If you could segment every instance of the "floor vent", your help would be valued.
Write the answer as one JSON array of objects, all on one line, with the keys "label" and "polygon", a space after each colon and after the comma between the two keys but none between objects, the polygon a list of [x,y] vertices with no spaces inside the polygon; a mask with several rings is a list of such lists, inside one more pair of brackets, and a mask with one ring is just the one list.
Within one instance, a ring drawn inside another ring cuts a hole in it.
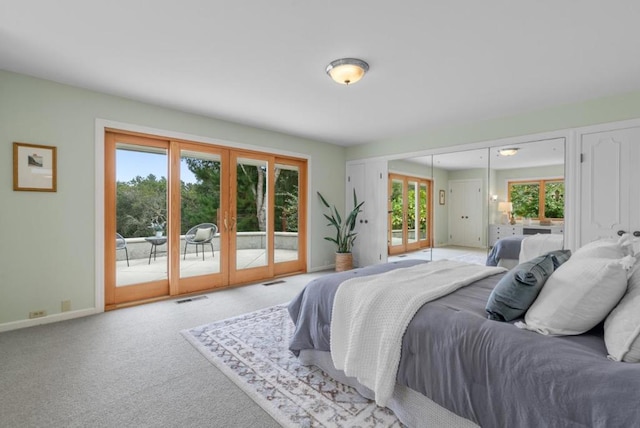
[{"label": "floor vent", "polygon": [[198,296],[184,299],[178,300],[175,302],[179,304],[184,303],[200,300],[204,299],[208,299],[208,297],[203,295],[204,296]]},{"label": "floor vent", "polygon": [[268,283],[263,283],[264,286],[268,286],[287,282],[284,280],[274,280],[276,281],[266,282]]}]

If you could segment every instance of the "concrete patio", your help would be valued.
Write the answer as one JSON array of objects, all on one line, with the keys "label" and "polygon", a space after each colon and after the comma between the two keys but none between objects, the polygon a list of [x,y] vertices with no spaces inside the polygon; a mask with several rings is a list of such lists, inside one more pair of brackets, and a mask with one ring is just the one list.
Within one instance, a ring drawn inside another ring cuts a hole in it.
[{"label": "concrete patio", "polygon": [[[117,250],[116,273],[116,286],[124,286],[157,280],[166,279],[168,262],[166,253],[167,245],[163,244],[154,247],[144,238],[126,239],[129,258],[129,266],[127,266],[126,252]],[[184,251],[184,240],[180,245],[180,277],[189,277],[220,272],[220,254],[218,236],[213,240],[214,256],[212,254],[210,245],[205,245],[204,261],[200,245],[197,255],[195,245],[187,245],[187,253],[185,258]],[[263,266],[267,264],[264,233],[242,233],[238,243],[241,249],[237,250],[237,269],[245,269],[253,267]],[[278,232],[276,236],[274,257],[275,263],[296,260],[298,256],[297,245],[297,233],[290,233]],[[155,257],[151,252],[153,247],[156,251]]]}]

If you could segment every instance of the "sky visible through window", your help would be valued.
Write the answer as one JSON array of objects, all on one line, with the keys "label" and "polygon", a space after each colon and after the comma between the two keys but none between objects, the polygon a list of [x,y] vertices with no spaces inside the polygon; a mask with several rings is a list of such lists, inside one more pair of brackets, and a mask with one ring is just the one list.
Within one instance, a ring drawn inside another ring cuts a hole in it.
[{"label": "sky visible through window", "polygon": [[[130,181],[137,176],[145,178],[150,174],[155,175],[158,179],[162,177],[167,177],[167,155],[161,154],[149,153],[125,150],[116,150],[116,167],[117,181],[124,182]],[[196,178],[188,168],[184,158],[181,162],[181,180],[185,183],[196,183]]]}]

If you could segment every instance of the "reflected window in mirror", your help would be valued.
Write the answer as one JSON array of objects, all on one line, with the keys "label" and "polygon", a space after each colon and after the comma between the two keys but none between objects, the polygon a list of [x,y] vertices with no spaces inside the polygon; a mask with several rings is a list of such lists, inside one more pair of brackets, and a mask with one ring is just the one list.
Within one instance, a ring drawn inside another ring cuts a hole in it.
[{"label": "reflected window in mirror", "polygon": [[522,181],[508,181],[508,199],[513,205],[513,215],[518,219],[523,219],[527,218],[537,220],[564,220],[564,208],[565,196],[564,179],[560,178],[555,178],[551,179],[530,180]]}]

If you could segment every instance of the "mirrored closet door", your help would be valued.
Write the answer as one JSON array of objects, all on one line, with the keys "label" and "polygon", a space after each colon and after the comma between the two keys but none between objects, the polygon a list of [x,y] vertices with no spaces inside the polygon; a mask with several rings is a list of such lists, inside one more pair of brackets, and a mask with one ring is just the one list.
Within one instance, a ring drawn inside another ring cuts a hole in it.
[{"label": "mirrored closet door", "polygon": [[488,213],[488,163],[489,149],[477,149],[433,155],[433,174],[435,186],[434,194],[435,244],[432,254],[434,260],[446,258],[484,264],[486,257]]},{"label": "mirrored closet door", "polygon": [[490,191],[488,243],[489,247],[495,246],[502,238],[541,234],[564,234],[565,188],[565,138],[552,139],[500,146],[491,148],[490,159]]}]

